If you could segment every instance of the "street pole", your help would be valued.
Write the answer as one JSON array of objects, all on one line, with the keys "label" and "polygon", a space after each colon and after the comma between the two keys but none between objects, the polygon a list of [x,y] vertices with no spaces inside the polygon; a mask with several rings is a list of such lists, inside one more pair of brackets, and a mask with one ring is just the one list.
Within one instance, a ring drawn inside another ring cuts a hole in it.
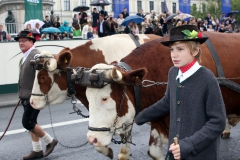
[{"label": "street pole", "polygon": [[217,2],[215,0],[215,6],[214,4],[215,8],[215,20],[216,22],[217,13],[216,12],[216,8]]},{"label": "street pole", "polygon": [[60,0],[60,4],[61,12],[61,25],[62,23],[62,0]]}]

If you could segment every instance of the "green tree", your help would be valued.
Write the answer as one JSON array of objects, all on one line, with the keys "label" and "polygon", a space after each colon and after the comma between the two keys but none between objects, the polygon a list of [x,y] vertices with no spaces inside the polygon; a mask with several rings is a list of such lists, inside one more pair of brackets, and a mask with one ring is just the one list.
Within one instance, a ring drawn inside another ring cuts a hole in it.
[{"label": "green tree", "polygon": [[205,19],[205,18],[209,12],[214,18],[219,18],[220,14],[220,1],[222,0],[206,0],[206,2],[205,3],[201,3],[198,8],[194,4],[191,8],[191,14],[196,18],[200,18]]},{"label": "green tree", "polygon": [[239,26],[240,22],[240,0],[231,0],[231,5],[232,11],[239,11],[239,14],[234,14],[235,18],[236,16],[236,20]]}]

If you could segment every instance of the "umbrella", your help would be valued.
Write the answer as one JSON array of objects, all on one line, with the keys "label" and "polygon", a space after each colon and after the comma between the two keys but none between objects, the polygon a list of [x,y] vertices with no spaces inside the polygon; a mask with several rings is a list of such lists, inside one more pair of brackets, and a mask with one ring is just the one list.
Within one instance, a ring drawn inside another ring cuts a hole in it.
[{"label": "umbrella", "polygon": [[101,6],[110,5],[110,3],[106,0],[93,0],[95,1],[91,2],[90,6]]},{"label": "umbrella", "polygon": [[58,28],[52,27],[47,27],[49,28],[45,28],[40,32],[53,33],[61,33],[61,32]]},{"label": "umbrella", "polygon": [[229,16],[233,14],[239,14],[240,12],[236,10],[229,12],[228,15]]},{"label": "umbrella", "polygon": [[24,27],[26,28],[29,23],[31,26],[31,28],[35,29],[36,27],[34,26],[38,23],[40,26],[41,28],[44,24],[44,22],[38,19],[34,19],[30,20],[24,23]]},{"label": "umbrella", "polygon": [[126,26],[127,26],[129,22],[136,22],[137,24],[141,23],[144,19],[141,17],[137,15],[131,15],[133,16],[129,16],[125,18],[121,25]]},{"label": "umbrella", "polygon": [[177,15],[173,18],[175,19],[179,19],[182,20],[186,18],[193,17],[192,15],[185,13],[181,13]]},{"label": "umbrella", "polygon": [[179,14],[172,14],[168,16],[165,20],[167,21],[174,18],[174,17],[178,15]]},{"label": "umbrella", "polygon": [[89,7],[87,6],[78,6],[74,8],[73,11],[78,12],[80,12],[83,8],[84,11],[89,10]]}]

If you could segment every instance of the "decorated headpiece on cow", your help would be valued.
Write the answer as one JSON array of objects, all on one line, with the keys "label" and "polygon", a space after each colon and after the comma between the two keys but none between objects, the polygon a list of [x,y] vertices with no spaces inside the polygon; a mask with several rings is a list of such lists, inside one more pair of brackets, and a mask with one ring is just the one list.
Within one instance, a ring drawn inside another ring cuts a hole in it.
[{"label": "decorated headpiece on cow", "polygon": [[[84,86],[95,88],[101,88],[105,86],[106,84],[111,83],[117,83],[127,85],[142,85],[142,78],[146,75],[147,71],[144,67],[139,69],[126,72],[118,70],[117,67],[111,65],[101,64],[96,64],[92,69],[88,69],[80,67],[74,70],[74,72],[71,77],[72,81],[74,81],[78,84]],[[103,67],[105,68],[100,68]]]},{"label": "decorated headpiece on cow", "polygon": [[58,60],[55,59],[54,55],[47,51],[42,51],[41,53],[34,56],[34,60],[33,58],[30,62],[32,66],[33,64],[34,69],[39,70],[44,69],[50,72],[51,72],[57,69],[60,69],[65,71],[68,66],[69,66],[72,56],[72,55],[69,51],[68,53],[69,48],[65,48],[60,52],[58,56]]},{"label": "decorated headpiece on cow", "polygon": [[20,37],[21,38],[27,38],[33,41],[34,44],[36,41],[36,39],[34,37],[32,32],[27,30],[25,30],[18,33],[18,34],[14,39],[14,40],[18,41]]},{"label": "decorated headpiece on cow", "polygon": [[166,46],[168,46],[173,43],[179,41],[195,41],[200,43],[201,44],[205,42],[208,38],[209,37],[204,36],[199,30],[197,26],[193,25],[181,25],[183,26],[176,27],[171,29],[170,32],[170,36],[168,41],[162,41],[161,43]]}]

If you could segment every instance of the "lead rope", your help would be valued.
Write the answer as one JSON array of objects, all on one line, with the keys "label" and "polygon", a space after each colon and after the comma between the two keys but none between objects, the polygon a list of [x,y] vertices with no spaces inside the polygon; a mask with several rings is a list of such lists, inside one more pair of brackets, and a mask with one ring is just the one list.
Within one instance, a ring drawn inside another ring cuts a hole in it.
[{"label": "lead rope", "polygon": [[11,123],[13,117],[18,106],[19,106],[20,100],[20,98],[16,105],[16,107],[15,107],[11,117],[7,126],[4,132],[0,138],[1,141],[7,131]]},{"label": "lead rope", "polygon": [[48,99],[48,95],[45,95],[46,104],[48,105],[50,118],[51,126],[52,131],[55,139],[57,139],[59,144],[63,147],[68,148],[78,148],[82,147],[88,143],[88,141],[80,145],[76,146],[68,146],[61,143],[58,139],[56,135],[53,127],[52,118],[50,107]]}]

